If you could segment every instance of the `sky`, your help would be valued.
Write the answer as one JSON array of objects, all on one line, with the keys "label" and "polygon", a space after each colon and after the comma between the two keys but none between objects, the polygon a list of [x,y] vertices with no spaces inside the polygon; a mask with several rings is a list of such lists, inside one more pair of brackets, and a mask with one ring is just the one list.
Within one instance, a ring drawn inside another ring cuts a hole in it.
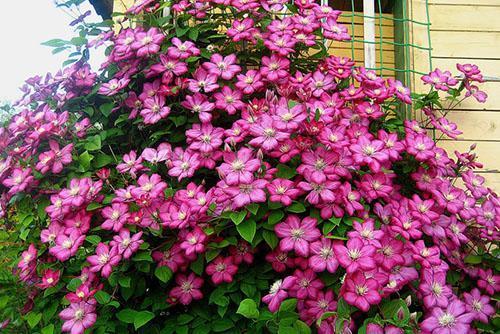
[{"label": "sky", "polygon": [[[52,48],[40,44],[45,41],[56,38],[68,40],[75,36],[74,29],[68,25],[74,19],[55,5],[53,0],[3,0],[0,15],[0,39],[1,43],[0,58],[0,102],[7,101],[15,102],[21,95],[19,88],[26,79],[35,75],[50,72],[56,72],[68,55],[64,52],[55,55],[51,54]],[[101,20],[89,3],[85,2],[82,6],[82,12],[92,8],[92,14],[89,22]]]}]

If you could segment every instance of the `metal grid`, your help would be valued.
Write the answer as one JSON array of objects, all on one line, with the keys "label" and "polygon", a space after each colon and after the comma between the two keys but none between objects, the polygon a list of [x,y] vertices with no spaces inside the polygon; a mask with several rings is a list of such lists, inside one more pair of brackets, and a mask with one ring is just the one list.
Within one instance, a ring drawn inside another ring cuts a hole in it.
[{"label": "metal grid", "polygon": [[[387,0],[383,5],[381,0],[350,0],[351,4],[351,11],[344,11],[342,17],[349,18],[353,33],[355,29],[355,18],[358,17],[362,18],[364,27],[364,33],[363,37],[357,37],[353,34],[351,41],[343,42],[350,44],[351,54],[351,58],[355,59],[355,43],[359,43],[363,44],[365,58],[368,54],[373,59],[365,59],[365,67],[376,71],[380,76],[384,76],[384,72],[393,72],[395,77],[410,87],[412,80],[412,75],[425,75],[432,67],[430,24],[428,5],[428,0],[425,1],[426,20],[424,22],[415,20],[410,17],[407,0],[396,0],[391,4],[393,16],[383,12],[387,10]],[[412,59],[412,54],[416,51],[422,53],[426,53],[426,57],[428,57],[429,69],[417,69],[413,68]],[[418,30],[421,34],[425,28],[427,38],[426,45],[420,45],[413,42],[411,34],[418,27],[423,28]],[[395,58],[394,66],[384,61],[384,47],[389,45],[394,48]],[[391,22],[394,28],[394,37],[390,37],[384,36],[383,22]],[[374,51],[377,46],[379,61],[375,61],[376,55]],[[359,11],[360,3],[363,3],[364,12]],[[369,24],[374,29],[373,33],[366,35],[370,30]],[[330,1],[330,5],[335,8],[336,1]],[[373,52],[366,52],[372,48]],[[371,7],[371,11],[365,11]],[[321,1],[326,4],[326,0]],[[378,36],[374,33],[377,32]]]}]

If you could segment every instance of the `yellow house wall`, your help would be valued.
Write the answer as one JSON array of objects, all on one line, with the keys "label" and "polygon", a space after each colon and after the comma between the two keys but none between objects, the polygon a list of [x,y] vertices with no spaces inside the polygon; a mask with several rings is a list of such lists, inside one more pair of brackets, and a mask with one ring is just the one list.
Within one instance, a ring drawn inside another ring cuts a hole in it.
[{"label": "yellow house wall", "polygon": [[[487,185],[500,192],[500,13],[500,0],[428,0],[432,51],[432,66],[450,70],[457,74],[456,63],[475,63],[483,70],[483,74],[487,77],[487,82],[480,86],[488,93],[490,99],[485,103],[480,103],[470,100],[458,106],[457,110],[450,112],[449,117],[452,121],[456,122],[463,133],[457,140],[444,140],[439,144],[451,153],[456,150],[467,151],[471,144],[477,142],[476,152],[484,167],[480,172],[487,180]],[[409,4],[412,9],[413,18],[417,20],[426,20],[425,0],[409,0]],[[420,70],[429,69],[429,62],[426,56],[417,52],[413,55],[414,67]],[[427,33],[422,29],[413,30],[414,41],[421,45],[427,46]]]}]

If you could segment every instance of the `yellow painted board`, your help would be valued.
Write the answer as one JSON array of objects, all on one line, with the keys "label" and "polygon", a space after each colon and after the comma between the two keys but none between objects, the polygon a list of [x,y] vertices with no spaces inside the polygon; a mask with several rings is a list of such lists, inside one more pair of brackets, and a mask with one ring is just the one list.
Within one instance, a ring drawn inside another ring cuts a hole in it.
[{"label": "yellow painted board", "polygon": [[431,30],[458,31],[475,31],[500,32],[500,7],[465,5],[429,5],[429,11],[430,19],[432,23]]},{"label": "yellow painted board", "polygon": [[[394,27],[392,26],[381,26],[383,27],[376,26],[375,29],[375,35],[377,39],[378,39],[381,35],[383,39],[387,39],[393,41],[394,37]],[[364,35],[364,26],[361,24],[355,24],[354,27],[354,36],[357,37],[361,37],[361,39]],[[344,24],[344,25],[348,30],[349,35],[353,36],[352,31],[352,25],[350,24]]]},{"label": "yellow painted board", "polygon": [[500,2],[497,0],[430,0],[428,5],[439,4],[460,5],[465,5],[484,6],[495,6],[500,7]]},{"label": "yellow painted board", "polygon": [[500,141],[500,112],[453,110],[447,115],[447,119],[457,124],[459,129],[464,133],[456,139],[477,140]]},{"label": "yellow painted board", "polygon": [[477,173],[479,174],[483,177],[485,178],[485,185],[493,190],[497,193],[500,193],[500,173]]},{"label": "yellow painted board", "polygon": [[498,59],[500,55],[500,32],[464,32],[442,31],[432,31],[431,34],[432,44],[433,48],[432,55],[438,57],[450,57],[471,58],[494,59]]},{"label": "yellow painted board", "polygon": [[123,13],[134,4],[135,0],[114,0],[113,11],[113,12],[118,13]]},{"label": "yellow painted board", "polygon": [[484,90],[488,95],[488,100],[484,103],[478,103],[474,98],[470,98],[461,103],[456,109],[477,110],[500,110],[500,82],[486,82],[479,85],[480,89]]},{"label": "yellow painted board", "polygon": [[[327,45],[331,45],[332,47],[341,48],[346,48],[351,49],[351,45],[353,42],[354,46],[354,49],[364,50],[364,43],[360,41],[353,41],[355,42],[347,41],[332,41],[327,43]],[[382,49],[385,50],[390,51],[394,51],[394,47],[392,39],[383,40],[389,43],[383,43],[382,45]],[[380,48],[380,45],[376,43],[376,48],[377,52]]]},{"label": "yellow painted board", "polygon": [[449,70],[456,75],[458,72],[455,65],[458,63],[462,64],[469,63],[476,64],[481,70],[485,76],[496,77],[500,77],[500,59],[472,59],[442,58],[433,58],[433,66],[439,68]]},{"label": "yellow painted board", "polygon": [[[395,62],[395,55],[393,51],[383,51],[382,56],[380,54],[380,52],[376,52],[376,61],[380,63],[380,58],[382,57],[384,64],[394,66]],[[347,48],[339,48],[333,47],[329,49],[329,54],[338,56],[342,56],[352,58],[352,53],[351,49]],[[364,60],[364,50],[354,49],[354,60]]]},{"label": "yellow painted board", "polygon": [[450,157],[454,157],[454,151],[457,150],[460,152],[467,152],[472,144],[476,143],[476,148],[474,151],[478,157],[478,161],[482,163],[484,171],[489,171],[500,172],[500,142],[490,141],[478,141],[446,140],[442,140],[438,142],[438,146],[443,148],[447,150]]},{"label": "yellow painted board", "polygon": [[[352,21],[356,24],[363,24],[364,20],[363,16],[362,18],[363,13],[357,12],[353,19],[351,14],[347,12],[343,12],[343,14],[339,17],[338,22],[340,23],[347,24],[351,24],[351,20]],[[379,23],[383,26],[392,26],[394,25],[393,16],[392,14],[385,14],[384,12],[382,19],[380,20],[378,16],[378,14],[376,14],[375,24],[378,28],[379,24]]]}]

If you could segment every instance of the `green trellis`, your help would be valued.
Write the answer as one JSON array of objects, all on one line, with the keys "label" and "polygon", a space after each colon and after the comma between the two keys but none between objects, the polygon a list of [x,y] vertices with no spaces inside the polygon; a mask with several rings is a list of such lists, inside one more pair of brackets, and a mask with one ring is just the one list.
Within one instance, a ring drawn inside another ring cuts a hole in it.
[{"label": "green trellis", "polygon": [[[408,2],[405,0],[394,0],[391,2],[384,1],[384,5],[381,0],[350,0],[351,11],[344,11],[343,16],[350,19],[353,32],[355,27],[355,17],[374,19],[378,19],[378,23],[375,23],[378,34],[374,41],[370,41],[363,38],[358,38],[354,35],[351,41],[345,42],[350,44],[352,57],[354,60],[355,54],[355,43],[369,44],[373,44],[377,45],[380,59],[379,64],[370,69],[377,71],[382,77],[384,70],[394,72],[397,79],[410,86],[412,74],[416,74],[423,75],[428,69],[420,69],[421,71],[413,68],[411,60],[412,49],[417,49],[427,54],[429,64],[429,71],[432,67],[432,59],[431,52],[432,50],[430,32],[430,23],[428,7],[428,1],[425,1],[426,21],[418,21],[411,18],[408,8]],[[410,31],[416,26],[420,26],[425,28],[427,36],[427,45],[419,45],[412,42]],[[383,49],[384,45],[393,45],[395,53],[395,64],[393,68],[384,61],[384,53]],[[376,5],[376,12],[374,16],[368,15],[359,10],[359,5],[364,1],[374,1]],[[383,22],[392,22],[394,29],[394,38],[388,38],[384,35]],[[392,9],[393,16],[384,13],[388,7]],[[335,7],[337,1],[333,1],[329,4]]]}]

